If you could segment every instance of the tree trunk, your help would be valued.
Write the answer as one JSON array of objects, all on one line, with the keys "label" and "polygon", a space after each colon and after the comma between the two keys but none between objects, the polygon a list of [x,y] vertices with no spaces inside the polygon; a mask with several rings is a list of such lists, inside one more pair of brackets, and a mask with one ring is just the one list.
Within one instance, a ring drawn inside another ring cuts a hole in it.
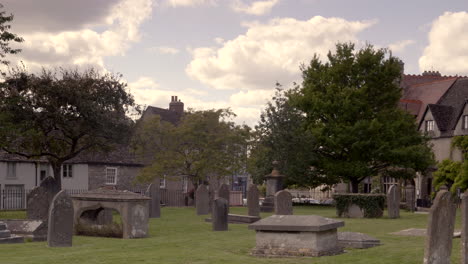
[{"label": "tree trunk", "polygon": [[358,193],[359,191],[359,181],[351,181],[351,192],[354,193]]},{"label": "tree trunk", "polygon": [[62,163],[54,163],[50,164],[52,165],[54,177],[54,182],[55,184],[54,189],[55,189],[57,193],[62,189],[61,180],[61,171]]}]

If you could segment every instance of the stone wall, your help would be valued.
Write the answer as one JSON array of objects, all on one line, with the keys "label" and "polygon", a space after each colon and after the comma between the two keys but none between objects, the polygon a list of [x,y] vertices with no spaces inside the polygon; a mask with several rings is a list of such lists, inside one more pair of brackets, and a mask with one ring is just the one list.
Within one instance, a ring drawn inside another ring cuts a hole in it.
[{"label": "stone wall", "polygon": [[137,184],[133,183],[142,167],[136,166],[123,166],[103,165],[99,165],[89,164],[88,166],[89,188],[90,190],[105,186],[110,184],[106,184],[106,167],[110,167],[117,168],[117,182],[114,186],[118,189],[144,188],[146,185]]}]

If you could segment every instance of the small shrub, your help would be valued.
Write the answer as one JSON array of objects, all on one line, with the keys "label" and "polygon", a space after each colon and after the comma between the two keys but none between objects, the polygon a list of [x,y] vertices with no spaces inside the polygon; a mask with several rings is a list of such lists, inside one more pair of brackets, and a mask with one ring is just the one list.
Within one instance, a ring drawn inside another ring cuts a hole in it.
[{"label": "small shrub", "polygon": [[386,198],[385,194],[334,194],[333,197],[335,201],[338,216],[342,217],[346,211],[347,212],[350,205],[354,204],[360,207],[364,212],[364,217],[369,218],[373,218],[382,217]]}]

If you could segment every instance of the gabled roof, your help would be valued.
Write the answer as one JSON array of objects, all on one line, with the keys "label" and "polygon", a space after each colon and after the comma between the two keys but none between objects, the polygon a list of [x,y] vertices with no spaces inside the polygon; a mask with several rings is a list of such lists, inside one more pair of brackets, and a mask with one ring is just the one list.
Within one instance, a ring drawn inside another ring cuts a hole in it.
[{"label": "gabled roof", "polygon": [[[453,85],[457,79],[457,77],[445,77],[442,79],[438,79],[434,80],[424,83],[417,83],[410,86],[404,89],[404,93],[401,100],[410,100],[417,101],[421,102],[417,116],[416,120],[418,124],[423,116],[428,104],[436,104],[440,99],[449,89]],[[419,77],[414,79],[420,79],[431,80],[428,76],[417,76]],[[413,106],[414,109],[413,112],[416,112],[416,106]]]},{"label": "gabled roof", "polygon": [[160,108],[158,107],[148,106],[142,115],[141,119],[144,120],[150,117],[151,116],[159,115],[160,116],[162,121],[171,122],[169,123],[175,124],[179,122],[181,118],[181,116],[178,112],[167,109]]},{"label": "gabled roof", "polygon": [[428,104],[428,108],[431,112],[436,123],[438,127],[441,132],[446,131],[451,129],[450,124],[453,116],[454,110],[454,108],[450,106],[433,104]]}]

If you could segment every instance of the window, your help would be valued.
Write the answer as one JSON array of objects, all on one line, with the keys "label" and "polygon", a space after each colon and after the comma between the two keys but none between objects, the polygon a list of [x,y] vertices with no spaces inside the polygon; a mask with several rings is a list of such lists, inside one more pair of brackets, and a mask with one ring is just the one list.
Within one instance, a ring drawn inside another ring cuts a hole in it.
[{"label": "window", "polygon": [[166,176],[165,176],[161,178],[160,181],[160,188],[166,188]]},{"label": "window", "polygon": [[14,162],[7,162],[7,171],[6,178],[9,179],[14,179],[18,178],[16,176],[16,163]]},{"label": "window", "polygon": [[462,129],[467,130],[468,130],[468,115],[463,115],[462,120]]},{"label": "window", "polygon": [[106,184],[108,184],[115,185],[117,182],[117,168],[113,167],[106,167]]},{"label": "window", "polygon": [[427,120],[426,123],[426,131],[434,131],[434,121],[432,120]]},{"label": "window", "polygon": [[70,164],[64,164],[66,165],[62,165],[62,177],[65,178],[72,178],[73,174],[72,176],[72,165]]}]

